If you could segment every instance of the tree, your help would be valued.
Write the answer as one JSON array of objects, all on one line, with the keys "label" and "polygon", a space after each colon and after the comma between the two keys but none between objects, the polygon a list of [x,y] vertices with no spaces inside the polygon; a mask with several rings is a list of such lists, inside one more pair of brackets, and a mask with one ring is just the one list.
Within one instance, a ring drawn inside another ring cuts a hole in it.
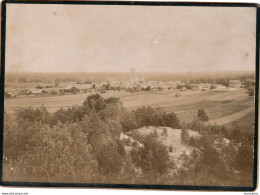
[{"label": "tree", "polygon": [[[97,162],[87,141],[87,135],[81,131],[78,131],[79,126],[75,124],[64,125],[60,123],[52,128],[45,124],[39,123],[35,123],[28,125],[25,123],[19,123],[19,128],[23,128],[20,134],[13,134],[14,138],[19,141],[19,145],[14,145],[16,142],[12,142],[13,148],[7,145],[8,150],[15,150],[19,152],[13,153],[12,151],[12,155],[17,154],[17,160],[7,161],[11,163],[5,165],[5,172],[7,178],[12,180],[17,179],[23,182],[26,177],[28,181],[49,182],[95,182],[96,176],[98,171]],[[10,166],[14,167],[11,173],[10,170],[6,170]],[[10,156],[6,153],[9,160]],[[26,134],[23,137],[22,134]],[[15,177],[12,179],[9,177]]]},{"label": "tree", "polygon": [[99,117],[99,113],[92,112],[91,114],[85,116],[80,123],[80,129],[88,135],[88,142],[92,147],[94,155],[98,162],[98,166],[102,174],[115,174],[119,173],[123,164],[123,158],[124,152],[121,144],[119,144],[121,130],[122,132],[121,126],[118,121],[112,120],[103,120]]},{"label": "tree", "polygon": [[169,146],[169,151],[170,153],[173,152],[173,147],[171,146]]},{"label": "tree", "polygon": [[189,143],[190,138],[188,130],[184,129],[182,129],[181,132],[181,141],[182,143],[188,145],[186,144],[190,144]]},{"label": "tree", "polygon": [[54,113],[50,124],[53,125],[57,124],[58,120],[59,121],[63,123],[67,123],[66,122],[72,123],[77,122],[82,120],[84,116],[85,115],[91,112],[91,111],[88,107],[78,106],[74,106],[66,109],[61,108]]},{"label": "tree", "polygon": [[224,182],[226,178],[227,180],[227,173],[223,160],[215,147],[214,148],[213,141],[209,137],[205,136],[206,137],[202,137],[201,142],[200,152],[201,151],[200,159],[197,163],[196,167],[201,167],[201,171],[205,173],[210,177],[211,177],[211,181],[210,182],[217,184],[225,183]]},{"label": "tree", "polygon": [[209,118],[206,113],[204,109],[202,108],[198,110],[198,119],[203,122],[209,121]]},{"label": "tree", "polygon": [[7,92],[5,90],[4,95],[5,98],[10,98],[12,96]]},{"label": "tree", "polygon": [[180,97],[182,95],[178,93],[177,94],[176,92],[175,97]]},{"label": "tree", "polygon": [[142,91],[150,91],[151,90],[151,86],[147,86],[146,88],[142,88]]},{"label": "tree", "polygon": [[150,134],[144,138],[142,142],[144,146],[133,149],[131,152],[132,159],[136,166],[141,168],[144,174],[162,174],[166,173],[169,168],[170,164],[170,160],[168,152],[167,147],[162,144],[154,134]]},{"label": "tree", "polygon": [[211,89],[215,89],[216,87],[212,84],[210,88]]},{"label": "tree", "polygon": [[254,89],[249,89],[249,93],[248,91],[249,95],[250,96],[254,96]]},{"label": "tree", "polygon": [[121,104],[122,106],[122,102],[118,99],[120,98],[113,97],[111,97],[109,98],[104,100],[105,103],[108,104]]},{"label": "tree", "polygon": [[135,116],[133,112],[128,110],[124,108],[120,110],[120,116],[119,114],[120,118],[119,121],[120,121],[123,131],[123,132],[127,132],[134,129],[138,128],[138,125],[136,121]]},{"label": "tree", "polygon": [[143,126],[147,126],[151,125],[151,117],[155,111],[155,109],[149,106],[150,107],[145,107],[139,108],[134,111],[135,115],[135,117],[140,127]]},{"label": "tree", "polygon": [[180,128],[179,120],[178,119],[175,113],[169,113],[164,115],[165,126],[173,128]]},{"label": "tree", "polygon": [[122,157],[124,152],[122,150],[115,142],[112,142],[105,144],[101,142],[99,142],[99,144],[95,146],[94,152],[98,162],[98,166],[103,174],[112,174],[119,173],[123,164]]},{"label": "tree", "polygon": [[248,172],[247,171],[252,173],[253,167],[253,147],[248,144],[243,144],[238,148],[238,152],[235,158],[236,158],[236,166],[237,170],[244,172]]},{"label": "tree", "polygon": [[44,123],[49,123],[51,119],[51,116],[46,107],[45,108],[43,104],[40,108],[37,108],[35,109],[30,106],[27,108],[23,108],[17,111],[16,114],[17,118],[20,119],[27,120],[31,122],[38,122],[40,121]]},{"label": "tree", "polygon": [[84,101],[83,106],[86,107],[90,107],[88,108],[93,109],[97,112],[98,112],[106,107],[106,105],[102,97],[98,94],[94,94],[89,96],[88,96],[86,100]]},{"label": "tree", "polygon": [[149,125],[156,126],[165,126],[173,128],[179,128],[180,126],[179,121],[175,113],[168,113],[168,114],[157,108],[153,108],[149,106],[148,107],[144,107],[136,109],[134,112],[136,123],[140,126],[138,127],[147,126],[151,126]]},{"label": "tree", "polygon": [[166,127],[164,127],[163,130],[164,131],[160,134],[163,136],[167,137],[168,136],[168,132]]}]

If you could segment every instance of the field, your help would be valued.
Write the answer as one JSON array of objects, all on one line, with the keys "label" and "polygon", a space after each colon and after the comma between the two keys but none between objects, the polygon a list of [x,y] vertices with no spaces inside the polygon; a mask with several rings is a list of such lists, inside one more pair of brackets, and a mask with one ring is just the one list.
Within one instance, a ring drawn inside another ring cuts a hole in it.
[{"label": "field", "polygon": [[190,99],[186,98],[184,104],[180,103],[179,105],[175,105],[167,106],[164,109],[167,111],[173,111],[177,114],[181,121],[185,121],[190,122],[197,114],[197,110],[200,108],[204,108],[206,112],[209,117],[209,123],[214,124],[223,124],[231,122],[240,118],[254,110],[254,98],[250,97],[246,94],[246,90],[242,89],[238,89],[234,91],[211,91],[203,92],[199,94],[193,94]]},{"label": "field", "polygon": [[[174,90],[168,91],[146,91],[133,93],[125,92],[108,92],[101,95],[105,98],[112,97],[119,97],[125,107],[130,109],[134,109],[143,106],[160,107],[167,112],[175,112],[179,118],[181,122],[189,122],[193,120],[196,115],[199,108],[204,108],[210,120],[209,123],[216,124],[222,124],[231,122],[237,120],[247,114],[254,111],[254,98],[248,96],[246,89],[236,89],[230,88],[223,90],[211,90],[203,91],[199,90],[191,91],[193,90],[185,91]],[[5,100],[5,112],[6,112],[12,115],[20,108],[24,108],[30,106],[34,108],[44,105],[51,113],[62,107],[65,108],[77,105],[82,105],[87,96],[92,93],[82,93],[83,94],[49,96],[35,97],[30,97],[10,98]],[[180,97],[175,97],[177,92]]]}]

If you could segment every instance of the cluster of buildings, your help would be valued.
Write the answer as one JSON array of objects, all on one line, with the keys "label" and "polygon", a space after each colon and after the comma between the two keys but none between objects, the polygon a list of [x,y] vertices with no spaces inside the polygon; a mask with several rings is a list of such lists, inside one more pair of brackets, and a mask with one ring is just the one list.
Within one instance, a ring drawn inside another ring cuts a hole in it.
[{"label": "cluster of buildings", "polygon": [[229,80],[229,87],[232,88],[243,88],[244,86],[241,82],[240,80]]},{"label": "cluster of buildings", "polygon": [[[208,90],[213,88],[216,89],[222,89],[226,88],[224,85],[220,84],[215,84],[213,85],[209,83],[190,84],[189,82],[177,81],[147,81],[142,77],[137,74],[135,69],[131,69],[130,72],[129,77],[129,83],[124,83],[125,86],[132,87],[138,87],[145,88],[149,86],[150,86],[151,90],[166,90],[164,89],[171,90],[175,89],[186,90],[190,89],[195,90],[197,89],[202,90]],[[244,88],[244,87],[240,80],[229,80],[229,88]]]},{"label": "cluster of buildings", "polygon": [[[106,91],[104,92],[113,91],[132,91],[133,88],[136,91],[144,90],[149,88],[149,90],[172,90],[177,89],[182,91],[189,90],[203,90],[218,89],[222,89],[227,88],[221,84],[202,83],[196,84],[192,84],[187,81],[186,82],[180,81],[163,81],[157,80],[159,81],[151,80],[147,81],[143,76],[138,75],[135,69],[131,69],[129,75],[129,80],[119,81],[118,79],[109,77],[104,79],[103,81],[95,81],[88,83],[66,82],[60,82],[58,86],[50,86],[46,90],[46,86],[41,88],[26,89],[11,91],[9,93],[11,97],[19,95],[55,94],[64,93],[70,93],[72,89],[74,93],[83,93],[95,90],[98,91]],[[240,80],[229,80],[229,89],[234,88],[244,88],[244,86]]]}]

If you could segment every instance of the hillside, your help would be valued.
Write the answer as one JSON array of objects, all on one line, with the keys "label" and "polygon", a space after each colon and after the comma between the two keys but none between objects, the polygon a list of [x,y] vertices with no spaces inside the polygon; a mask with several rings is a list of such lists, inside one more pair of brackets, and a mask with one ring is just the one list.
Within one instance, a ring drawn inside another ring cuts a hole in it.
[{"label": "hillside", "polygon": [[[181,129],[175,129],[168,127],[155,127],[151,126],[147,127],[142,127],[138,129],[132,131],[127,134],[129,135],[124,135],[124,137],[121,133],[121,139],[127,138],[128,137],[131,141],[132,142],[137,142],[140,147],[143,145],[136,140],[131,137],[132,136],[136,134],[138,134],[144,136],[155,133],[156,132],[159,138],[159,141],[161,141],[163,145],[167,147],[168,149],[169,154],[170,158],[176,162],[178,162],[174,164],[179,168],[181,167],[182,163],[180,159],[180,157],[184,154],[188,156],[189,156],[194,148],[186,145],[181,142]],[[197,132],[190,130],[188,130],[190,138],[191,137],[197,137],[201,136]],[[125,146],[127,151],[132,150],[128,147],[130,146]],[[165,135],[164,133],[164,129],[165,129],[167,133]],[[169,150],[170,147],[172,147],[172,151]]]}]

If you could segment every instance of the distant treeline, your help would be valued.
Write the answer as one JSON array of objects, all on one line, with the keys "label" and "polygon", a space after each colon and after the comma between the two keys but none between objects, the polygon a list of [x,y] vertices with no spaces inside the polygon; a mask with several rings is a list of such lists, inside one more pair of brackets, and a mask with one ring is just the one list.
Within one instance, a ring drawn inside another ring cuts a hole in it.
[{"label": "distant treeline", "polygon": [[[126,72],[122,73],[108,73],[110,72],[104,73],[12,73],[8,72],[10,73],[6,73],[5,78],[7,82],[16,82],[25,83],[32,82],[30,83],[47,82],[70,82],[85,83],[89,84],[93,81],[103,81],[108,79],[114,79],[120,81],[129,81],[129,73]],[[152,73],[146,72],[148,73],[141,72],[137,74],[143,77],[148,81],[177,81],[181,80],[185,81],[189,81],[193,80],[194,81],[199,80],[206,81],[223,80],[221,79],[231,80],[229,79],[235,80],[254,79],[255,71],[235,71],[231,72],[225,71],[227,72],[200,73],[167,73],[169,72],[161,73]]]}]

